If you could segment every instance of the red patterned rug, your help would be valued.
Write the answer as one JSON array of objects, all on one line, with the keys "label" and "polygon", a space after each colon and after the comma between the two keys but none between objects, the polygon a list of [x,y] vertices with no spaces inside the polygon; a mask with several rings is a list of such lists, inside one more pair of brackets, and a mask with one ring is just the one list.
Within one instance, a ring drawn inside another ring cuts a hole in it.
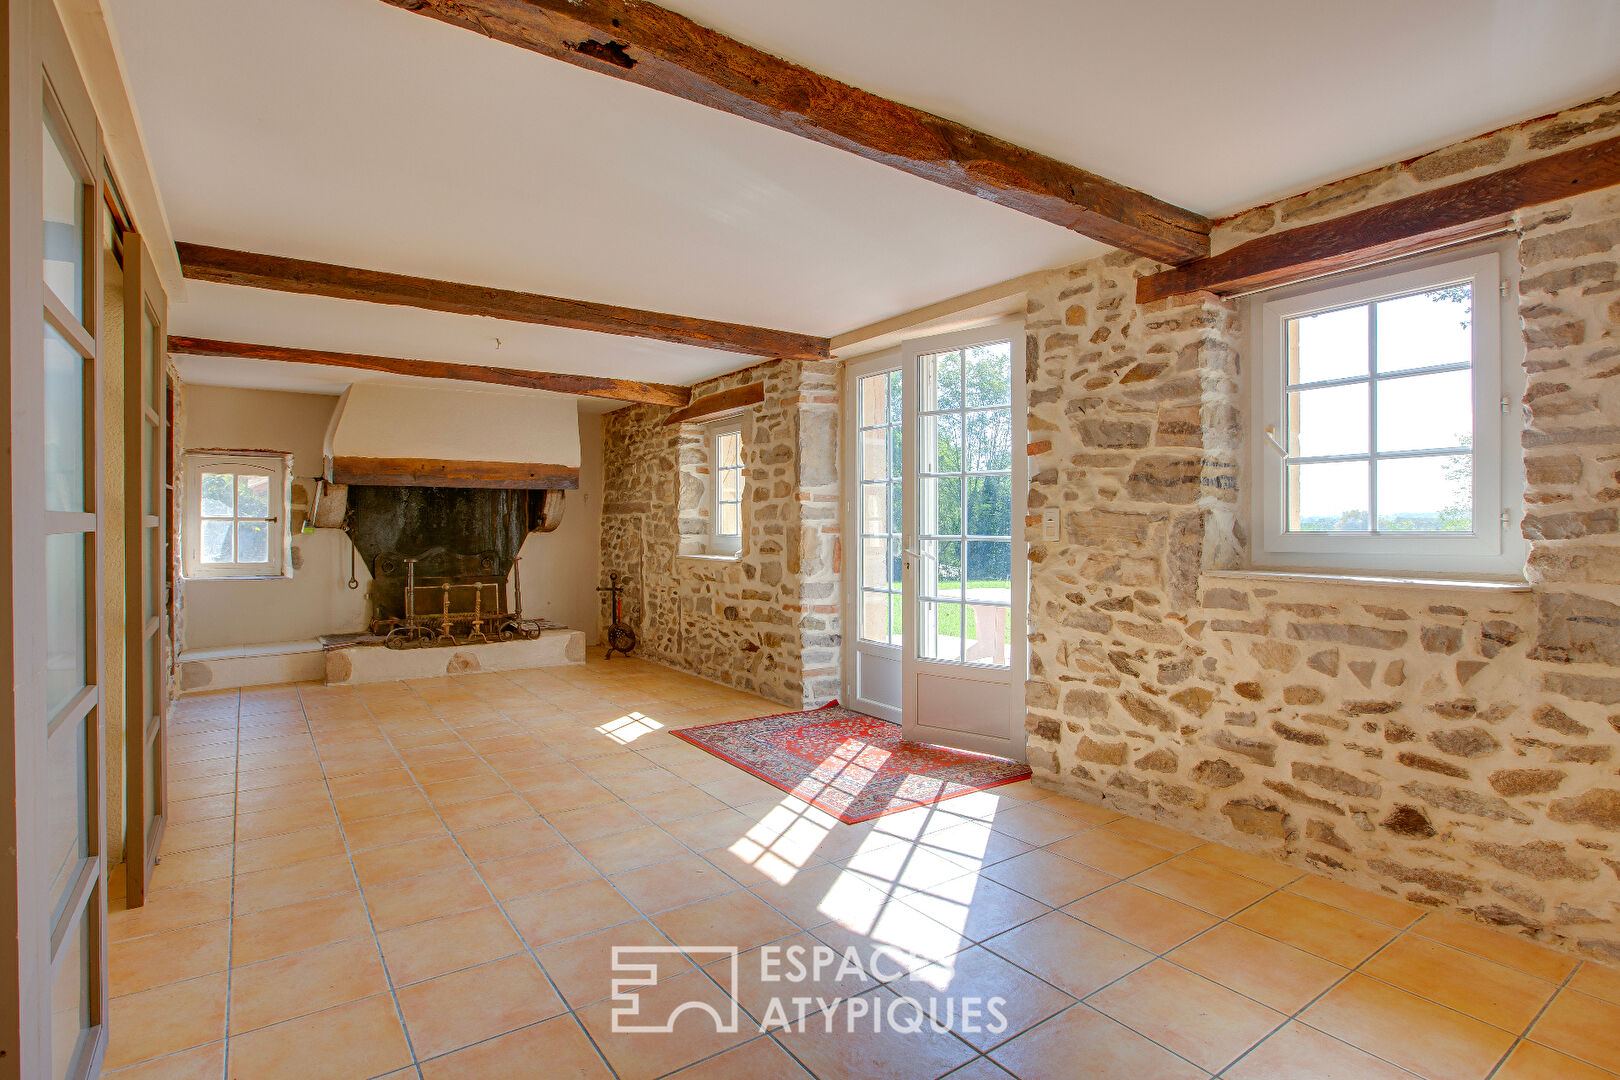
[{"label": "red patterned rug", "polygon": [[847,823],[852,824],[1029,778],[1029,767],[999,758],[904,741],[900,726],[832,704],[819,709],[673,730],[672,734],[732,764]]}]

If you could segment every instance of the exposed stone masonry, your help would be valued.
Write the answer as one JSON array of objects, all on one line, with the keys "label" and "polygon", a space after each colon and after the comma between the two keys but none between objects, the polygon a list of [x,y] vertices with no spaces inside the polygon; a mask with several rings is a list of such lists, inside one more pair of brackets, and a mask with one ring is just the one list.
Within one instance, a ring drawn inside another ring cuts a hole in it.
[{"label": "exposed stone masonry", "polygon": [[713,478],[701,425],[662,426],[672,409],[641,404],[609,413],[604,422],[605,485],[602,522],[603,574],[618,569],[626,578],[625,618],[637,629],[638,654],[797,707],[819,705],[840,694],[840,540],[837,442],[839,427],[839,373],[833,365],[774,361],[695,385],[694,397],[763,379],[766,400],[743,411],[742,443],[745,472],[741,552],[737,558],[702,557],[702,537],[708,527],[705,497]]},{"label": "exposed stone masonry", "polygon": [[[1031,676],[1027,691],[1029,752],[1039,782],[1429,905],[1450,907],[1597,956],[1620,961],[1620,403],[1620,192],[1612,189],[1522,214],[1520,309],[1526,346],[1528,592],[1357,586],[1243,577],[1246,549],[1242,407],[1247,403],[1240,305],[1201,294],[1136,306],[1134,279],[1159,267],[1121,252],[1055,273],[1028,303],[1030,512],[1063,507],[1064,541],[1045,544],[1031,527]],[[1620,125],[1620,96],[1307,192],[1221,223],[1215,249],[1612,134]]]}]

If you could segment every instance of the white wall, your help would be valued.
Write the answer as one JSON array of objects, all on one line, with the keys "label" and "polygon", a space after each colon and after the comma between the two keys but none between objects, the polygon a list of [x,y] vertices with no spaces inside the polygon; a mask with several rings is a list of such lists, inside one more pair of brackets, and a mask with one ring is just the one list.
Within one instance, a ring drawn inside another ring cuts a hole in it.
[{"label": "white wall", "polygon": [[[185,612],[183,649],[196,650],[311,639],[321,635],[365,630],[367,614],[365,591],[370,578],[362,562],[355,561],[360,588],[348,590],[350,542],[339,530],[322,530],[292,536],[295,566],[292,578],[261,580],[188,580],[182,594]],[[186,420],[182,436],[184,449],[274,450],[294,453],[294,481],[310,492],[323,467],[323,439],[337,398],[320,395],[191,385],[186,388]]]},{"label": "white wall", "polygon": [[600,574],[603,465],[602,414],[580,412],[578,419],[580,454],[580,488],[566,493],[563,522],[555,532],[529,535],[522,548],[521,576],[525,614],[586,632],[586,643],[595,643],[599,638],[597,585]]}]

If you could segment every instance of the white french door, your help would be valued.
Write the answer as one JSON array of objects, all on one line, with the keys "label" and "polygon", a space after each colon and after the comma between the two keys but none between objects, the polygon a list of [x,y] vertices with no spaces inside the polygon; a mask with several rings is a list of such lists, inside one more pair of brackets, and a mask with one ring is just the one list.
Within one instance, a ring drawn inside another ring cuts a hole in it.
[{"label": "white french door", "polygon": [[896,354],[852,365],[847,389],[853,415],[852,540],[859,548],[851,589],[856,625],[848,655],[847,702],[854,709],[901,722],[907,739],[1023,760],[1026,567],[1023,534],[1026,476],[1022,323],[1010,322],[910,342]]}]

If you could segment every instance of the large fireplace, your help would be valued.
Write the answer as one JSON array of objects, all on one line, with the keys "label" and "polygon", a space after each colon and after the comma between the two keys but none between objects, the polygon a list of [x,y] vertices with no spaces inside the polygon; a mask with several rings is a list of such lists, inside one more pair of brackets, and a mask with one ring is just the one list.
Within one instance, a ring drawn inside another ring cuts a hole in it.
[{"label": "large fireplace", "polygon": [[578,487],[579,446],[576,408],[571,401],[550,395],[433,390],[363,382],[352,387],[338,407],[327,435],[325,480],[315,514],[317,524],[344,529],[371,575],[369,634],[328,641],[328,683],[543,665],[583,660],[583,634],[524,614],[521,554],[526,537],[555,530],[561,521],[565,490]]}]

